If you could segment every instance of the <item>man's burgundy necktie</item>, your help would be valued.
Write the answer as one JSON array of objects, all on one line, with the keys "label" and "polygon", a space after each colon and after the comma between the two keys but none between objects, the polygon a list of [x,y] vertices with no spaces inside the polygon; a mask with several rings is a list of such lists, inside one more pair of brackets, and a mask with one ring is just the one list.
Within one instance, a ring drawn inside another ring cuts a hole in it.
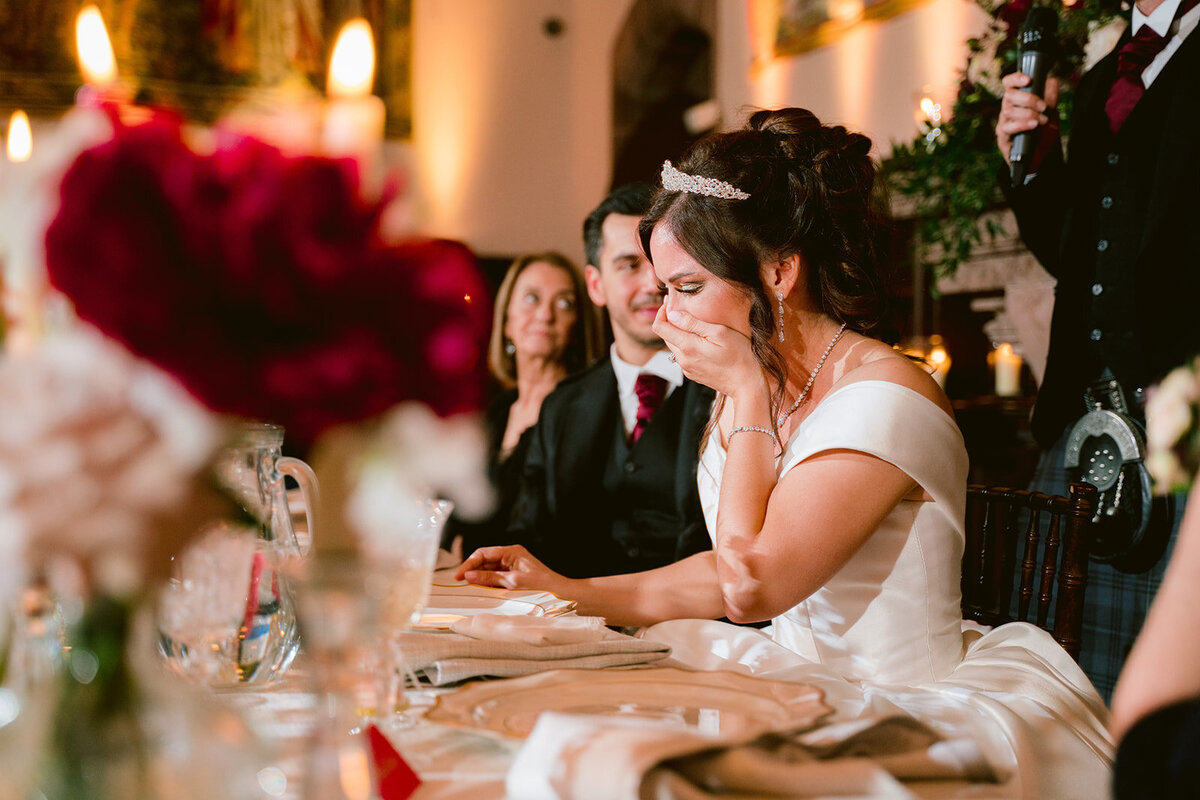
[{"label": "man's burgundy necktie", "polygon": [[661,406],[666,395],[667,381],[659,376],[646,373],[639,375],[635,383],[635,393],[638,399],[638,408],[636,414],[636,421],[631,433],[631,441],[636,442],[644,432],[654,414]]},{"label": "man's burgundy necktie", "polygon": [[[1147,24],[1143,25],[1118,51],[1118,71],[1105,106],[1111,132],[1118,132],[1146,90],[1141,74],[1165,47],[1168,39],[1158,34]],[[1177,19],[1196,5],[1196,0],[1183,0],[1176,15]]]}]

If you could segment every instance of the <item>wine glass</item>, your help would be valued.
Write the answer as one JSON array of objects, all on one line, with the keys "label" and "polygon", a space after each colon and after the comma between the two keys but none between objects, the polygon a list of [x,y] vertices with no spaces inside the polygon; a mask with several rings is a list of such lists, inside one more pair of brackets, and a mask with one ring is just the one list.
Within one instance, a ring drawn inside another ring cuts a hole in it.
[{"label": "wine glass", "polygon": [[387,520],[375,518],[373,526],[360,530],[360,539],[365,557],[371,561],[373,571],[382,576],[382,596],[379,617],[380,630],[390,662],[387,666],[389,682],[384,699],[389,724],[401,727],[411,725],[412,721],[405,712],[409,706],[406,685],[417,681],[404,656],[404,635],[420,618],[429,594],[442,531],[453,508],[452,501],[424,496],[411,496],[393,500]]},{"label": "wine glass", "polygon": [[316,683],[317,716],[305,760],[307,772],[303,797],[324,800],[344,800],[365,795],[358,791],[370,786],[370,755],[361,735],[364,717],[374,717],[377,702],[379,673],[373,662],[385,584],[379,568],[353,552],[323,552],[314,558],[291,564],[291,576],[297,587],[297,609],[305,655],[311,662]]}]

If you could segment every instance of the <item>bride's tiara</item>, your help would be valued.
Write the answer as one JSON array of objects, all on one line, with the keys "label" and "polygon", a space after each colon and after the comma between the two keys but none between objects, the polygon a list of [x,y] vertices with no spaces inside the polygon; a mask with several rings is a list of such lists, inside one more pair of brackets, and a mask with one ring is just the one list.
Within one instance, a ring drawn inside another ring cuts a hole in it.
[{"label": "bride's tiara", "polygon": [[747,200],[751,195],[733,186],[727,182],[716,179],[692,175],[677,170],[668,159],[663,165],[661,173],[662,188],[672,191],[678,191],[726,199]]}]

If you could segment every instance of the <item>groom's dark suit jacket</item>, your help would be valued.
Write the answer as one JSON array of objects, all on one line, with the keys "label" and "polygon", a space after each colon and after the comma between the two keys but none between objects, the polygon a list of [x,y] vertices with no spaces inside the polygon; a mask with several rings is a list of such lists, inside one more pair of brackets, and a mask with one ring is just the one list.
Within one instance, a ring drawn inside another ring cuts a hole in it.
[{"label": "groom's dark suit jacket", "polygon": [[669,395],[637,442],[630,445],[620,411],[616,378],[608,359],[562,382],[544,401],[532,435],[507,536],[508,543],[522,543],[550,567],[570,577],[589,577],[639,571],[662,566],[711,547],[697,494],[696,477],[699,444],[714,398],[712,390],[687,380]]},{"label": "groom's dark suit jacket", "polygon": [[1058,279],[1047,366],[1033,418],[1034,434],[1048,448],[1084,411],[1083,389],[1107,367],[1128,391],[1147,387],[1200,350],[1200,73],[1200,29],[1192,32],[1167,62],[1116,135],[1109,130],[1104,107],[1117,70],[1117,52],[1130,35],[1127,30],[1117,47],[1082,78],[1077,89],[1067,159],[1056,149],[1027,185],[1015,188],[1002,181],[1018,220],[1022,237],[1048,271]]}]

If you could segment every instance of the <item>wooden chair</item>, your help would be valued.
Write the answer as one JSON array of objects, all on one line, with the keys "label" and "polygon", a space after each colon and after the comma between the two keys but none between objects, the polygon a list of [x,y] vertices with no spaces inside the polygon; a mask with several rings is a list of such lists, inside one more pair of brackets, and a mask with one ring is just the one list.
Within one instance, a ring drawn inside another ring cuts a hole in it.
[{"label": "wooden chair", "polygon": [[[970,485],[967,490],[966,533],[962,578],[962,601],[964,617],[992,626],[1016,620],[1031,621],[1049,632],[1078,661],[1087,578],[1088,550],[1094,533],[1092,520],[1097,501],[1096,489],[1085,482],[1072,483],[1067,497],[1005,488]],[[1036,606],[1036,619],[1029,619],[1030,606]]]}]

